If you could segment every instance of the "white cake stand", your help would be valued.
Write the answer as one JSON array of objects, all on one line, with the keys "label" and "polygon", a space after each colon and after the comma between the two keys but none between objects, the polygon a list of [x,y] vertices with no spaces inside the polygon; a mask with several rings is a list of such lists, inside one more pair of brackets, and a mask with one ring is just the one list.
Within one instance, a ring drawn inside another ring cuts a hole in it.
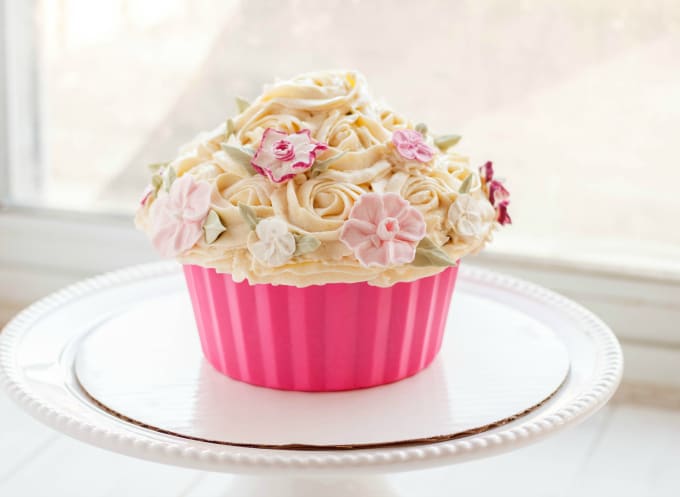
[{"label": "white cake stand", "polygon": [[12,398],[36,418],[58,430],[86,442],[124,454],[168,464],[246,475],[235,479],[229,495],[305,496],[314,495],[396,495],[381,474],[452,464],[516,449],[584,420],[607,402],[621,380],[622,354],[614,335],[599,319],[575,303],[533,284],[473,268],[461,268],[442,352],[430,369],[393,385],[357,391],[320,394],[276,391],[245,385],[217,374],[202,358],[181,274],[175,264],[161,263],[122,270],[76,284],[42,300],[20,313],[0,334],[0,381]]}]

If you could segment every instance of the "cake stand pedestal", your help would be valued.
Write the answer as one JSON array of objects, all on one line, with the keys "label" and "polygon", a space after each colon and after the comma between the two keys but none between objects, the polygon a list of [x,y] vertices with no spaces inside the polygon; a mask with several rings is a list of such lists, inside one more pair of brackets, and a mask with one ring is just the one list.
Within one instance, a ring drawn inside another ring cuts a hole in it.
[{"label": "cake stand pedestal", "polygon": [[614,335],[601,321],[577,304],[538,286],[474,268],[461,267],[442,352],[427,370],[409,379],[381,387],[349,392],[319,393],[285,392],[250,386],[219,375],[202,358],[188,298],[178,266],[166,263],[129,268],[79,283],[43,299],[19,314],[0,335],[0,382],[15,401],[37,419],[75,438],[116,452],[161,463],[236,474],[228,495],[307,496],[397,496],[384,474],[435,467],[498,454],[530,444],[587,418],[608,401],[621,379],[623,357]]}]

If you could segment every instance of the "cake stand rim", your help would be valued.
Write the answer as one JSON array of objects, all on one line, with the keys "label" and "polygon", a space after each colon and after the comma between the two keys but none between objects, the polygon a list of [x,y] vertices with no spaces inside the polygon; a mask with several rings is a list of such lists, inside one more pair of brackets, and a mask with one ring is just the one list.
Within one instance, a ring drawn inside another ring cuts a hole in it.
[{"label": "cake stand rim", "polygon": [[[181,437],[169,436],[162,442],[125,427],[102,427],[72,414],[35,394],[23,380],[12,356],[23,332],[47,313],[65,303],[95,291],[148,278],[167,276],[180,269],[176,262],[159,262],[128,267],[77,282],[43,298],[22,311],[9,322],[0,334],[0,385],[17,404],[38,420],[68,435],[87,443],[128,455],[168,464],[185,466],[214,471],[245,473],[310,471],[332,473],[348,470],[355,472],[378,472],[401,471],[443,465],[498,454],[533,443],[565,427],[581,422],[603,406],[612,396],[621,380],[623,369],[623,357],[619,343],[607,325],[589,310],[565,297],[538,285],[513,277],[464,264],[461,273],[462,279],[502,288],[539,301],[568,315],[579,323],[580,327],[595,343],[597,356],[601,358],[583,390],[570,402],[553,413],[515,426],[449,441],[402,447],[335,451],[296,451],[234,447],[210,444],[193,444]],[[560,389],[554,396],[560,398]]]}]

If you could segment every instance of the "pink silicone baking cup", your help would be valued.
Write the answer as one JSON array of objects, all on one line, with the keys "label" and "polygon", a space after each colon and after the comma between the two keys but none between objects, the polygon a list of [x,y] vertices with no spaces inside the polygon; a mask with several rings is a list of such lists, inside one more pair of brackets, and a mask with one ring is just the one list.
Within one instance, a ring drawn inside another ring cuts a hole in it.
[{"label": "pink silicone baking cup", "polygon": [[229,274],[194,265],[184,265],[184,271],[193,306],[203,351],[208,361],[219,372],[246,383],[278,389],[305,391],[331,391],[357,389],[390,383],[415,374],[428,366],[436,356],[441,346],[448,311],[457,275],[457,267],[448,268],[437,275],[385,288],[375,287],[366,283],[330,284],[301,288],[283,285],[236,283]]}]

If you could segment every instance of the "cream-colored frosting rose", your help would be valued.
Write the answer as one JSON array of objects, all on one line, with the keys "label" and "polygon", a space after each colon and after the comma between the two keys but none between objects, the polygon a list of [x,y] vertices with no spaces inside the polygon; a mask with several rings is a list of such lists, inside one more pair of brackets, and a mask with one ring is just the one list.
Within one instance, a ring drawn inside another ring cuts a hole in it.
[{"label": "cream-colored frosting rose", "polygon": [[[416,125],[371,99],[363,76],[355,72],[333,71],[303,75],[267,86],[262,95],[240,113],[181,148],[179,156],[168,164],[177,177],[188,174],[211,185],[210,209],[216,212],[226,230],[210,244],[203,237],[190,249],[177,258],[184,263],[194,263],[232,274],[237,281],[247,279],[252,283],[267,283],[303,286],[336,282],[368,282],[375,285],[388,286],[400,281],[409,281],[440,272],[445,267],[404,264],[388,267],[364,267],[340,238],[340,232],[358,198],[368,192],[397,193],[423,214],[428,239],[454,259],[480,249],[497,226],[496,212],[487,197],[488,190],[476,169],[470,168],[466,158],[452,152],[436,149],[434,135],[425,132],[421,141],[434,153],[431,160],[404,157],[392,141],[396,130],[414,130]],[[285,182],[275,183],[257,172],[233,150],[249,155],[256,151],[267,127],[290,134],[309,129],[311,139],[326,145],[311,166]],[[156,198],[166,194],[162,187],[148,196],[137,212],[136,223],[142,229],[150,233],[149,211]],[[275,219],[256,233],[243,216],[244,205],[258,220]],[[305,251],[292,250],[291,237],[317,240]],[[465,194],[458,192],[465,181]]]}]

